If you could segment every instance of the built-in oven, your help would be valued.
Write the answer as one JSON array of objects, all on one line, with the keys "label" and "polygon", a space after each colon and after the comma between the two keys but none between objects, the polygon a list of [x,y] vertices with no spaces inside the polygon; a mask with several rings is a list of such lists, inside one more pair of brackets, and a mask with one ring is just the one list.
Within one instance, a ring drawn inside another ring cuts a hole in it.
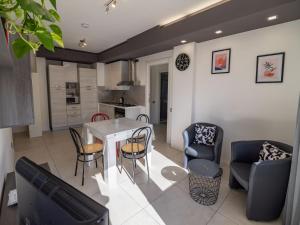
[{"label": "built-in oven", "polygon": [[115,111],[114,109],[115,114],[115,118],[121,118],[125,117],[125,108],[121,108],[115,107]]}]

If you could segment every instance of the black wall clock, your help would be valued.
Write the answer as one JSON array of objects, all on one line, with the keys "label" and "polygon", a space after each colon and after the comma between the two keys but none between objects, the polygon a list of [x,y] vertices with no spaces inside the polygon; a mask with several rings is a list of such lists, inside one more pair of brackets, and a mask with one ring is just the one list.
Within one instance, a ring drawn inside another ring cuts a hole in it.
[{"label": "black wall clock", "polygon": [[184,71],[188,68],[190,63],[190,59],[188,55],[184,53],[182,53],[177,56],[175,64],[177,69],[180,71]]}]

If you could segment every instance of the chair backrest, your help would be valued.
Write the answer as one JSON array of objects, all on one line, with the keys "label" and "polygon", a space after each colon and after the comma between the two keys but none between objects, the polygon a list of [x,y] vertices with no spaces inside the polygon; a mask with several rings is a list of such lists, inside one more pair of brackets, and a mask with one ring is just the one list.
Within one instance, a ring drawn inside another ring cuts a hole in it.
[{"label": "chair backrest", "polygon": [[147,123],[149,123],[150,119],[149,119],[148,115],[145,114],[141,114],[137,116],[136,120],[139,121],[143,121]]},{"label": "chair backrest", "polygon": [[[140,152],[145,155],[147,152],[149,141],[152,134],[152,128],[147,126],[146,127],[142,127],[134,131],[134,133],[132,135],[130,142],[133,146],[134,143],[143,144],[145,148],[146,149],[138,149],[137,154],[141,153]],[[139,141],[136,141],[137,140]],[[133,151],[133,148],[132,149]]]},{"label": "chair backrest", "polygon": [[81,153],[81,149],[83,149],[84,152],[84,147],[82,141],[82,139],[79,133],[73,128],[69,127],[69,129],[71,136],[76,148],[77,154],[80,154]]},{"label": "chair backrest", "polygon": [[92,122],[100,121],[104,120],[108,120],[110,119],[108,115],[104,113],[103,113],[99,112],[101,113],[96,113],[92,116],[91,121]]}]

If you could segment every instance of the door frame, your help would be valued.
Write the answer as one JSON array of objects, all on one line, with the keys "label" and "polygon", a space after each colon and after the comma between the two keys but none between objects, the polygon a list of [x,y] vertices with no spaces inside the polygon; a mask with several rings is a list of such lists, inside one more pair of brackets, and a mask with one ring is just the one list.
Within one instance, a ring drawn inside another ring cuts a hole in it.
[{"label": "door frame", "polygon": [[168,64],[168,102],[167,125],[167,129],[166,142],[170,144],[171,142],[171,134],[172,128],[171,130],[172,120],[172,95],[173,91],[172,87],[173,75],[173,69],[172,64],[173,58],[171,57],[166,57],[156,60],[151,60],[146,62],[147,73],[145,74],[147,75],[146,80],[146,112],[149,116],[150,114],[150,75],[151,75],[150,71],[150,67],[164,64]]}]

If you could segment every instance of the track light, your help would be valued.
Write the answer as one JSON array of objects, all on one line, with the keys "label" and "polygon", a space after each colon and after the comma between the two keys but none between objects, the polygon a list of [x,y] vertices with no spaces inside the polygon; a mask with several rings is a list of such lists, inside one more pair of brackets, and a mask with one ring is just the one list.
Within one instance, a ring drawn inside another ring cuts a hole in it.
[{"label": "track light", "polygon": [[104,5],[105,7],[105,11],[107,15],[108,13],[111,7],[112,8],[116,8],[117,2],[117,0],[110,0]]}]

